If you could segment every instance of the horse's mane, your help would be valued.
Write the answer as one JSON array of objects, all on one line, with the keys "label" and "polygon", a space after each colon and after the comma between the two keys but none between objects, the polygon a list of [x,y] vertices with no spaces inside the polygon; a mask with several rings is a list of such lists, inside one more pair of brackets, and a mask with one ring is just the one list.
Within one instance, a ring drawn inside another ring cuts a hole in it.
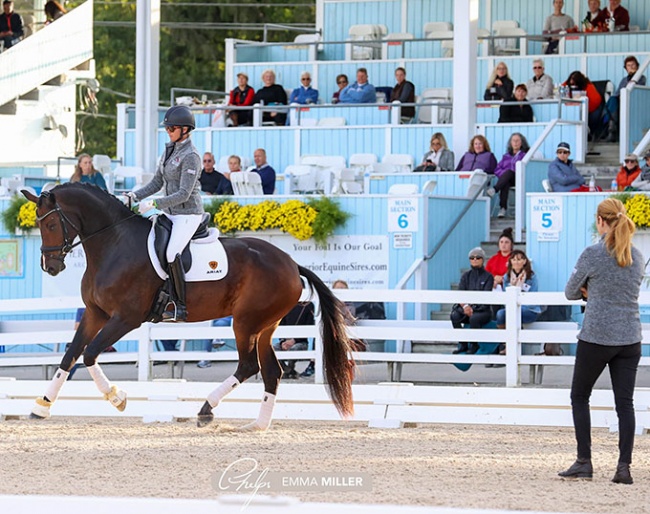
[{"label": "horse's mane", "polygon": [[68,182],[54,187],[51,191],[56,197],[57,193],[78,192],[83,194],[87,194],[95,199],[111,212],[123,215],[130,215],[132,211],[116,197],[105,190],[93,184],[77,182]]}]

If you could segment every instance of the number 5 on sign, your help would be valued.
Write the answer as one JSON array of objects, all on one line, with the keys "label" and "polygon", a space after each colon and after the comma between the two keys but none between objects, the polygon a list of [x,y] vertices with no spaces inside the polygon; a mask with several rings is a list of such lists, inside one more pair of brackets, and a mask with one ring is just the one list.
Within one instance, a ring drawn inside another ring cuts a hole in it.
[{"label": "number 5 on sign", "polygon": [[563,226],[563,198],[559,196],[548,195],[544,195],[531,198],[531,227],[533,231],[540,232],[558,232],[562,231]]}]

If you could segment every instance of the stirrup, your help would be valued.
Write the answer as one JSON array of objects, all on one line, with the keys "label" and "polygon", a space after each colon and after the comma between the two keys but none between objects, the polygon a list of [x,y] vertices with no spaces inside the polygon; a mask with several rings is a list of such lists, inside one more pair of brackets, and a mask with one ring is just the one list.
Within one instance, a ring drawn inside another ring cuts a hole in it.
[{"label": "stirrup", "polygon": [[162,322],[169,322],[186,321],[187,317],[187,313],[185,309],[179,309],[178,305],[175,301],[169,302],[174,306],[173,311],[165,310],[162,315]]}]

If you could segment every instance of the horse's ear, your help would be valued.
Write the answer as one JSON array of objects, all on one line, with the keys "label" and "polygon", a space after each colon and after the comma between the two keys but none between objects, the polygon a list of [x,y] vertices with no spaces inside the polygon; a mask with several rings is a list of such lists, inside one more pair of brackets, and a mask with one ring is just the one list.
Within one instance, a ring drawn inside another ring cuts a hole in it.
[{"label": "horse's ear", "polygon": [[30,191],[26,189],[22,189],[21,192],[25,197],[28,200],[35,203],[38,203],[38,197]]}]

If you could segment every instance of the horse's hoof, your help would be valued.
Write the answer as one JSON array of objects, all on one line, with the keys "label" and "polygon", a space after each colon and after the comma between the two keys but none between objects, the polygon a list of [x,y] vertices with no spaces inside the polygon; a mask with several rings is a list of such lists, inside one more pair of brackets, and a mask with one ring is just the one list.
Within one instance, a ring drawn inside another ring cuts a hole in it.
[{"label": "horse's hoof", "polygon": [[200,413],[197,418],[197,427],[201,428],[208,425],[212,423],[214,419],[214,415],[212,414],[207,414],[201,415]]},{"label": "horse's hoof", "polygon": [[122,412],[125,410],[127,403],[127,397],[126,392],[117,388],[117,386],[113,385],[110,392],[106,394],[104,394],[104,398],[110,402],[118,411]]},{"label": "horse's hoof", "polygon": [[50,408],[53,403],[42,397],[40,397],[35,400],[36,403],[32,410],[30,414],[30,419],[46,419],[50,417]]}]

